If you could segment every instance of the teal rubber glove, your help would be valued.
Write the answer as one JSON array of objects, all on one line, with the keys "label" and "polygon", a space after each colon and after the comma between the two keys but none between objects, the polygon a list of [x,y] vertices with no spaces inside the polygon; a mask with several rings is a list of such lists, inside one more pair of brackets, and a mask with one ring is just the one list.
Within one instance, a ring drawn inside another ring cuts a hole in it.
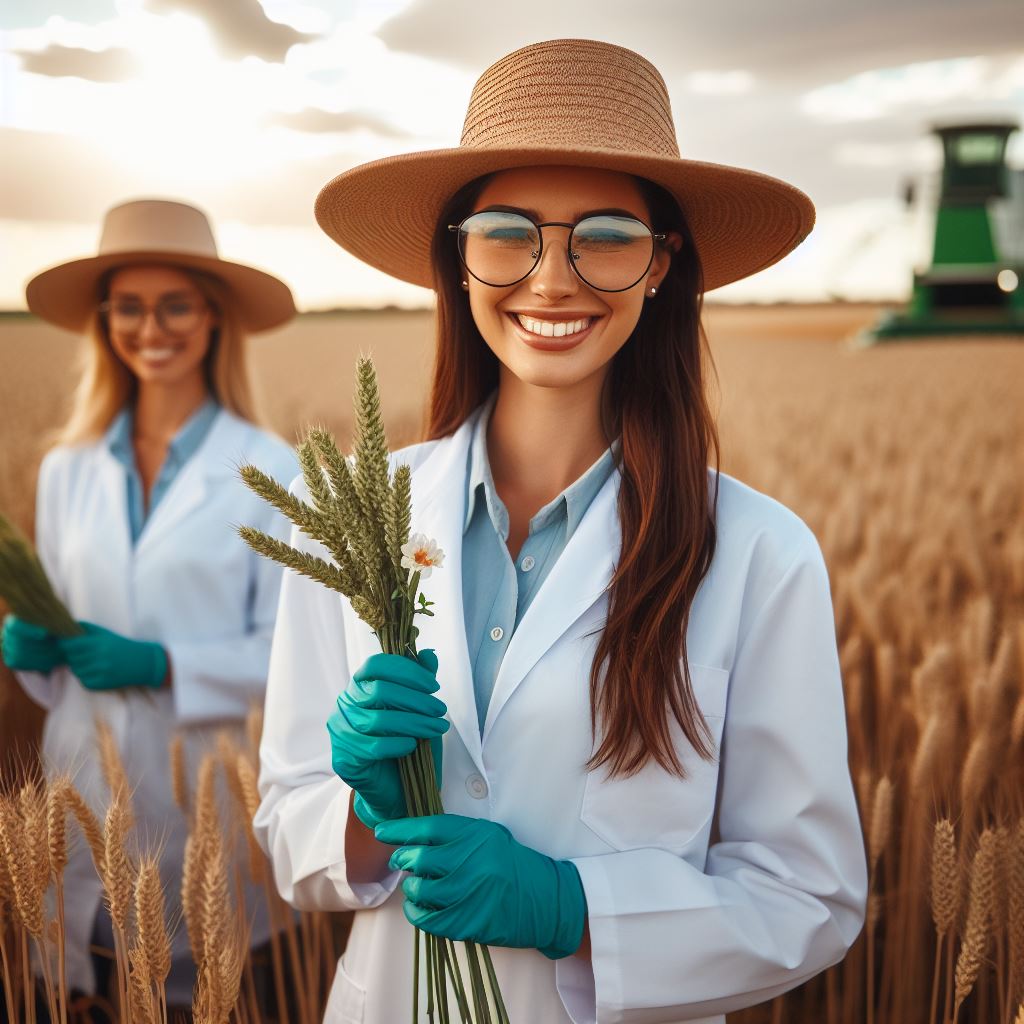
[{"label": "teal rubber glove", "polygon": [[375,837],[383,843],[400,846],[389,859],[390,868],[411,873],[403,882],[405,916],[414,926],[441,937],[496,946],[538,949],[551,960],[574,954],[581,943],[587,914],[586,899],[578,871],[572,861],[558,861],[517,842],[505,826],[489,820],[446,814],[389,821],[376,826]]},{"label": "teal rubber glove", "polygon": [[77,636],[60,638],[59,647],[69,667],[85,688],[94,691],[139,687],[160,688],[167,676],[168,664],[167,652],[156,642],[133,640],[89,622],[79,622],[85,633]]},{"label": "teal rubber glove", "polygon": [[11,669],[49,673],[64,663],[65,659],[58,645],[58,637],[46,630],[13,615],[9,615],[4,618],[0,654],[5,664]]},{"label": "teal rubber glove", "polygon": [[355,792],[353,808],[360,820],[370,828],[385,820],[404,817],[408,814],[400,778],[398,759],[413,752],[419,739],[430,739],[438,785],[441,779],[442,737],[451,724],[442,717],[447,711],[446,704],[431,695],[439,689],[436,676],[438,662],[434,650],[419,651],[417,662],[400,655],[378,653],[368,658],[353,676],[349,686],[337,699],[337,709],[326,722],[331,744],[333,769]]}]

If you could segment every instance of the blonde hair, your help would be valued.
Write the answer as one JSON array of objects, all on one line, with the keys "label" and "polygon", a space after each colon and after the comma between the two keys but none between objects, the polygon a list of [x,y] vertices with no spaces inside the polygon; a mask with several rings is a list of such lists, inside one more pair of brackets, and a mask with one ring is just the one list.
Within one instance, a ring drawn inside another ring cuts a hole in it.
[{"label": "blonde hair", "polygon": [[[113,352],[101,315],[96,311],[86,331],[86,345],[81,357],[81,377],[73,398],[71,412],[66,422],[53,436],[53,444],[75,444],[94,440],[102,435],[118,412],[134,398],[137,386],[136,378]],[[205,365],[208,388],[221,406],[238,416],[253,423],[260,423],[252,396],[246,353],[246,336],[237,312],[235,299],[229,287],[217,277],[189,268],[170,265],[186,276],[198,289],[218,316],[219,324],[214,329]],[[115,271],[111,270],[104,277],[97,301],[105,298],[110,279]]]}]

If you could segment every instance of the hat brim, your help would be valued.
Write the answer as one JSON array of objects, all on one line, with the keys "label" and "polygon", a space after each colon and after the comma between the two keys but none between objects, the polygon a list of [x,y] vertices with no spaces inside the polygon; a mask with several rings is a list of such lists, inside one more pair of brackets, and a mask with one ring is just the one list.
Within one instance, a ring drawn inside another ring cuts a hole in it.
[{"label": "hat brim", "polygon": [[322,188],[315,203],[315,216],[322,229],[337,243],[363,261],[399,279],[428,288],[434,287],[430,251],[437,220],[451,195],[478,176],[509,168],[536,165],[569,165],[617,170],[650,179],[674,195],[684,212],[702,264],[705,292],[742,279],[779,261],[809,234],[815,221],[814,205],[805,193],[778,178],[744,168],[687,159],[630,154],[604,149],[538,147],[510,149],[460,147],[402,154],[359,165],[335,177]]},{"label": "hat brim", "polygon": [[214,257],[156,250],[137,250],[104,254],[65,262],[38,274],[26,284],[26,301],[31,312],[53,324],[77,332],[85,331],[100,299],[97,288],[102,275],[109,270],[131,264],[150,263],[203,271],[222,280],[235,297],[237,315],[246,331],[257,332],[279,326],[293,317],[296,311],[291,291],[283,281],[263,271]]}]

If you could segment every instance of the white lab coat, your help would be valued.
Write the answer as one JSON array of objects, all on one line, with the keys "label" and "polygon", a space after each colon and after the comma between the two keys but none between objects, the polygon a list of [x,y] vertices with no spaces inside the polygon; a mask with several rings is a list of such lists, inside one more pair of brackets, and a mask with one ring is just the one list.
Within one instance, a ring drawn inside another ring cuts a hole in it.
[{"label": "white lab coat", "polygon": [[[162,842],[161,873],[169,905],[177,904],[187,826],[172,798],[167,752],[174,731],[181,728],[191,779],[204,750],[211,749],[218,729],[227,728],[240,734],[249,707],[263,696],[281,575],[279,567],[251,551],[237,535],[235,524],[251,524],[283,538],[287,532],[283,518],[242,484],[236,467],[247,460],[286,481],[298,470],[294,454],[281,440],[222,409],[195,454],[186,462],[145,525],[134,549],[131,541],[124,469],[103,442],[53,448],[41,464],[37,494],[36,544],[43,565],[55,589],[75,618],[94,622],[128,637],[161,642],[170,654],[173,684],[169,690],[87,691],[65,666],[49,674],[16,673],[28,694],[46,710],[41,753],[48,773],[72,772],[76,786],[100,815],[109,801],[95,749],[94,716],[102,716],[111,727],[132,785],[139,846],[153,850]],[[87,949],[102,890],[84,841],[73,844],[65,878],[69,985],[92,992],[95,980]],[[183,923],[174,935],[173,956],[188,955],[187,935]],[[264,914],[257,916],[251,941],[258,944],[269,935]],[[168,993],[172,1002],[191,1001],[190,991]]]},{"label": "white lab coat", "polygon": [[[611,780],[583,768],[592,751],[588,680],[620,538],[616,508],[618,472],[601,489],[524,616],[500,666],[481,738],[464,627],[461,556],[467,452],[474,414],[451,437],[406,448],[391,457],[412,467],[413,529],[438,540],[446,559],[423,585],[437,616],[419,618],[419,647],[437,650],[439,683],[453,727],[444,737],[442,798],[447,812],[501,821],[518,840],[555,858],[571,858],[580,871],[588,906],[592,962],[573,956],[553,962],[534,949],[491,950],[512,1024],[723,1022],[725,1012],[770,999],[841,959],[860,931],[867,893],[863,841],[847,764],[844,707],[828,578],[818,543],[802,520],[778,502],[722,474],[718,510],[718,549],[693,604],[687,635],[693,689],[721,752],[717,764],[698,759],[676,727],[677,749],[690,775],[684,782],[651,762],[636,776]],[[339,965],[325,1019],[332,1024],[394,1024],[411,1018],[412,929],[403,916],[399,873],[390,873],[377,884],[350,883],[343,854],[350,789],[332,773],[325,722],[352,673],[379,646],[347,601],[306,579],[286,571],[271,658],[256,826],[283,896],[298,908],[356,909],[349,945]],[[317,549],[293,532],[292,543]]]}]

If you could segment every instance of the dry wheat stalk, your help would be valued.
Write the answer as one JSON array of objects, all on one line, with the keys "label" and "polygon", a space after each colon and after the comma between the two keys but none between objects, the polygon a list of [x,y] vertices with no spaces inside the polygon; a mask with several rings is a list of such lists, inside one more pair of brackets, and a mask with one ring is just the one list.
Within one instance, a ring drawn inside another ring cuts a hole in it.
[{"label": "dry wheat stalk", "polygon": [[253,821],[260,802],[257,785],[257,775],[255,769],[244,753],[239,753],[236,760],[236,771],[239,783],[245,823],[244,831],[249,857],[249,869],[252,880],[258,883],[262,881],[264,874],[264,854],[256,839],[253,829]]},{"label": "dry wheat stalk", "polygon": [[931,866],[931,904],[933,920],[937,934],[943,938],[952,929],[958,915],[960,891],[958,873],[955,834],[952,822],[947,817],[936,821],[934,829]]},{"label": "dry wheat stalk", "polygon": [[981,968],[990,936],[993,907],[996,848],[996,835],[994,830],[986,829],[981,835],[970,873],[970,888],[965,931],[956,965],[954,1014],[958,1015],[960,1007],[973,988]]},{"label": "dry wheat stalk", "polygon": [[129,917],[135,882],[135,871],[126,848],[127,837],[131,827],[131,815],[125,800],[119,795],[115,795],[107,810],[104,829],[104,874],[102,879],[112,920],[123,936],[128,934]]},{"label": "dry wheat stalk", "polygon": [[185,759],[183,738],[180,732],[172,737],[169,747],[169,763],[171,784],[173,799],[187,821],[190,815],[190,806],[189,791]]},{"label": "dry wheat stalk", "polygon": [[1013,1001],[1024,1000],[1024,819],[1020,819],[1011,835],[1009,855],[1009,867],[1007,880],[1008,900],[1009,977],[1008,982],[1010,996]]},{"label": "dry wheat stalk", "polygon": [[171,969],[171,939],[166,920],[164,897],[157,858],[147,854],[141,859],[134,893],[137,928],[138,948],[145,961],[149,977],[158,985],[163,985]]},{"label": "dry wheat stalk", "polygon": [[94,865],[100,878],[104,878],[105,870],[105,841],[102,828],[97,817],[76,788],[72,785],[66,789],[65,794],[67,805],[77,822],[83,834],[90,849]]},{"label": "dry wheat stalk", "polygon": [[109,725],[104,719],[97,717],[94,724],[102,774],[113,799],[121,798],[123,804],[122,813],[127,813],[127,828],[129,829],[135,824],[130,805],[131,789],[123,762],[115,739]]},{"label": "dry wheat stalk", "polygon": [[879,781],[875,790],[869,830],[870,869],[874,871],[878,860],[889,841],[892,826],[893,804],[893,786],[889,777],[885,774]]}]

